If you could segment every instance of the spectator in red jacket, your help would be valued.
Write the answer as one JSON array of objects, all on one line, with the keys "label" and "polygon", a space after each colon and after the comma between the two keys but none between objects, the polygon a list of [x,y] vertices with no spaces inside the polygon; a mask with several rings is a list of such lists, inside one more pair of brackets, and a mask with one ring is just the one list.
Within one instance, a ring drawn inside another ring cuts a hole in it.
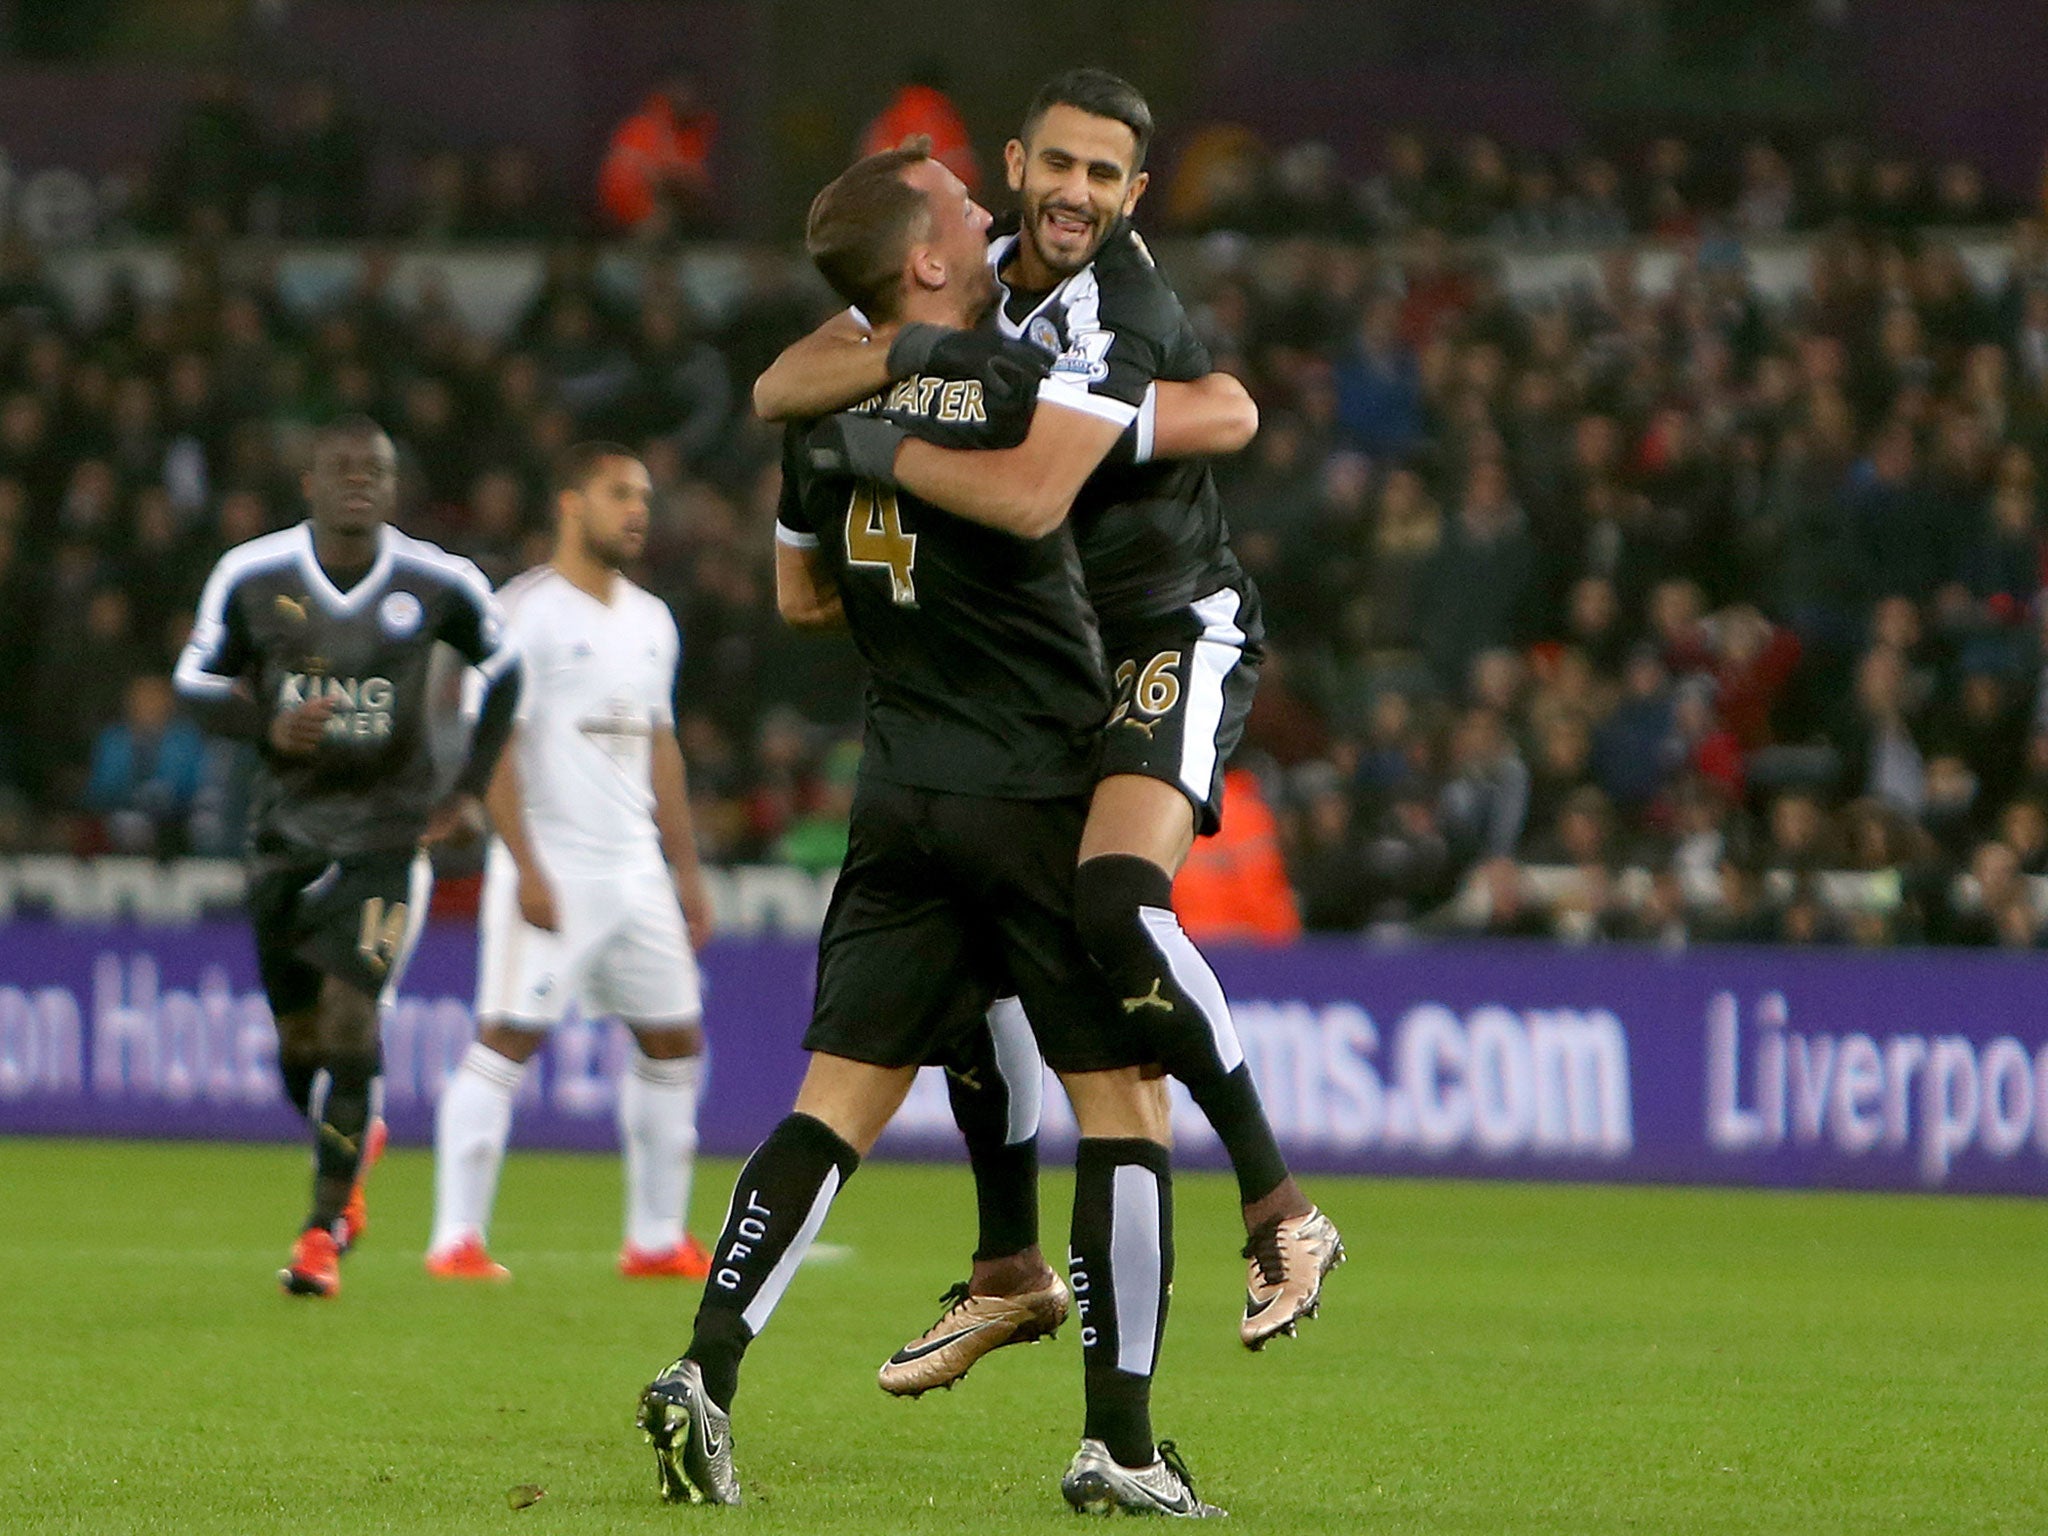
[{"label": "spectator in red jacket", "polygon": [[1718,690],[1717,706],[1721,722],[1744,752],[1771,743],[1771,714],[1791,683],[1803,653],[1799,640],[1790,629],[1774,624],[1752,605],[1738,605],[1722,611],[1713,624],[1718,660],[1713,672]]},{"label": "spectator in red jacket", "polygon": [[953,172],[974,196],[980,196],[981,172],[966,124],[946,90],[947,79],[943,66],[934,60],[921,63],[864,131],[858,153],[863,157],[899,147],[908,140],[921,136],[930,140],[930,155]]},{"label": "spectator in red jacket", "polygon": [[670,71],[638,111],[615,128],[599,173],[599,201],[606,223],[621,232],[672,233],[704,228],[710,221],[712,198],[711,158],[717,130],[717,117],[701,100],[694,78],[683,70]]},{"label": "spectator in red jacket", "polygon": [[1301,921],[1280,848],[1277,824],[1253,773],[1234,767],[1225,772],[1225,814],[1221,830],[1213,837],[1198,839],[1174,885],[1174,905],[1189,936],[1199,943],[1220,942],[1287,943],[1301,936]]}]

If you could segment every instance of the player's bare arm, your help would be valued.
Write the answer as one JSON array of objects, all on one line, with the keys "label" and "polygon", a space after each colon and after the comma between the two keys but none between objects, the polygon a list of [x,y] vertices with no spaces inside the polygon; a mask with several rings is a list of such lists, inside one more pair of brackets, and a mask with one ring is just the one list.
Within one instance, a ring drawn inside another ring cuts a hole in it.
[{"label": "player's bare arm", "polygon": [[1042,537],[1060,527],[1077,493],[1117,441],[1122,429],[1118,424],[1089,413],[1041,402],[1024,443],[1012,449],[986,450],[946,449],[912,438],[899,445],[894,460],[894,478],[901,487],[957,515],[1028,538]]},{"label": "player's bare arm", "polygon": [[[905,426],[856,414],[834,416],[821,423],[808,440],[815,461],[840,457],[858,473],[892,482],[966,519],[1031,539],[1058,528],[1082,485],[1125,434],[1137,436],[1132,450],[1144,459],[1205,456],[1239,451],[1257,431],[1257,408],[1241,384],[1227,374],[1212,374],[1192,382],[1153,382],[1137,422],[1122,431],[1098,415],[1044,400],[1032,411],[1024,442],[1013,448],[944,448],[907,435]],[[1162,432],[1168,452],[1159,448]]]},{"label": "player's bare arm", "polygon": [[531,926],[550,932],[559,930],[559,915],[552,886],[529,833],[524,807],[524,796],[514,751],[502,753],[486,791],[485,804],[493,831],[505,846],[517,871],[517,897],[522,919]]},{"label": "player's bare arm", "polygon": [[[881,391],[894,380],[888,358],[898,327],[869,328],[844,310],[786,349],[757,380],[752,395],[757,416],[778,423],[818,417],[851,407]],[[1193,381],[1158,381],[1154,386],[1154,427],[1149,457],[1159,459],[1228,455],[1246,448],[1258,430],[1258,411],[1248,392],[1234,376],[1218,372]]]},{"label": "player's bare arm", "polygon": [[494,664],[502,668],[487,687],[466,760],[447,796],[435,808],[420,839],[422,847],[472,842],[483,830],[485,810],[484,800],[514,730],[522,679],[516,654]]},{"label": "player's bare arm", "polygon": [[1024,376],[1043,377],[1051,358],[1031,343],[972,326],[916,321],[869,326],[849,310],[836,316],[786,350],[754,386],[756,413],[773,422],[813,419],[867,400],[902,380],[921,375],[952,380],[978,380],[988,386]]},{"label": "player's bare arm", "polygon": [[692,944],[700,950],[714,933],[714,916],[699,863],[688,790],[686,766],[672,728],[658,728],[654,735],[650,768],[654,804],[653,813]]},{"label": "player's bare arm", "polygon": [[783,621],[793,627],[812,629],[839,629],[847,625],[838,587],[831,576],[826,562],[816,549],[776,543],[776,591],[778,612]]},{"label": "player's bare arm", "polygon": [[1258,407],[1242,383],[1229,373],[1215,372],[1190,382],[1157,381],[1152,387],[1154,399],[1148,408],[1153,412],[1152,437],[1149,459],[1170,459],[1222,456],[1243,450],[1256,435],[1259,424]]},{"label": "player's bare arm", "polygon": [[819,416],[853,405],[884,389],[891,381],[888,354],[897,329],[893,326],[870,328],[844,310],[784,350],[755,383],[752,396],[755,413],[764,420],[779,423]]}]

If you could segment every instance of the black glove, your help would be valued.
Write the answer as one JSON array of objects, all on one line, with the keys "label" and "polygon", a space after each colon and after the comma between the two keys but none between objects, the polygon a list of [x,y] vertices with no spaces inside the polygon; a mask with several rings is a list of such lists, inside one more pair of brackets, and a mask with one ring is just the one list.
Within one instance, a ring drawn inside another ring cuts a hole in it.
[{"label": "black glove", "polygon": [[991,359],[982,381],[982,401],[988,419],[986,427],[977,431],[974,446],[999,449],[1014,447],[1023,442],[1029,431],[1035,408],[1039,386],[1046,374],[1045,367],[1025,366],[1007,355]]},{"label": "black glove", "polygon": [[805,438],[806,457],[814,471],[828,475],[847,475],[894,486],[894,457],[898,446],[909,435],[904,428],[874,417],[843,412],[821,419]]},{"label": "black glove", "polygon": [[1001,358],[1042,378],[1049,372],[1054,358],[1031,342],[1009,339],[993,331],[952,329],[921,323],[904,324],[890,348],[886,362],[891,380],[900,380],[919,373],[952,379],[976,379],[988,384],[992,363]]}]

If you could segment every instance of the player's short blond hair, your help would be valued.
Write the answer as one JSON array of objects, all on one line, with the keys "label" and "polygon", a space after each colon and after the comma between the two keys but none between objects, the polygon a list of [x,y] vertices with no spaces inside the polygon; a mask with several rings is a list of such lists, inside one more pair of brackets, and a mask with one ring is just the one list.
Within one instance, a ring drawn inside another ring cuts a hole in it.
[{"label": "player's short blond hair", "polygon": [[877,322],[894,319],[902,300],[901,274],[910,245],[929,231],[930,212],[925,194],[903,179],[905,169],[930,158],[930,140],[919,136],[894,149],[864,157],[821,190],[812,203],[807,220],[805,247],[816,267],[839,296]]}]

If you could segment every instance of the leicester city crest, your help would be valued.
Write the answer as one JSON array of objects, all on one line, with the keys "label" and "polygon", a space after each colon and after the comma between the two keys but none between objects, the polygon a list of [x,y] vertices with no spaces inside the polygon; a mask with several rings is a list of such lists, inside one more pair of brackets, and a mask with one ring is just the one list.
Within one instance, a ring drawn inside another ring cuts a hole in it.
[{"label": "leicester city crest", "polygon": [[392,591],[384,597],[378,607],[378,622],[385,634],[393,639],[403,639],[412,635],[419,629],[424,617],[423,605],[416,595],[408,591]]},{"label": "leicester city crest", "polygon": [[1057,356],[1063,348],[1057,326],[1050,316],[1041,314],[1033,317],[1025,329],[1025,339],[1049,354]]}]

